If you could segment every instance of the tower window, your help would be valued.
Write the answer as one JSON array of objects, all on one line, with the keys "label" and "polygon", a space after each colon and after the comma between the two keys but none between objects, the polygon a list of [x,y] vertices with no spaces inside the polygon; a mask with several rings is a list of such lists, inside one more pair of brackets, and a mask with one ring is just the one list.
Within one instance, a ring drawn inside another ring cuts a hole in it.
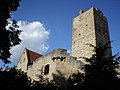
[{"label": "tower window", "polygon": [[67,57],[61,57],[61,61],[62,61]]},{"label": "tower window", "polygon": [[49,64],[47,64],[44,69],[44,75],[50,74],[49,73]]},{"label": "tower window", "polygon": [[75,28],[72,30],[77,30]]},{"label": "tower window", "polygon": [[57,57],[53,57],[52,60],[54,61],[56,58]]},{"label": "tower window", "polygon": [[59,57],[57,57],[57,60],[61,58]]},{"label": "tower window", "polygon": [[79,37],[81,35],[79,32]]},{"label": "tower window", "polygon": [[74,43],[75,45],[75,40]]},{"label": "tower window", "polygon": [[24,57],[23,62],[25,62],[25,58]]}]

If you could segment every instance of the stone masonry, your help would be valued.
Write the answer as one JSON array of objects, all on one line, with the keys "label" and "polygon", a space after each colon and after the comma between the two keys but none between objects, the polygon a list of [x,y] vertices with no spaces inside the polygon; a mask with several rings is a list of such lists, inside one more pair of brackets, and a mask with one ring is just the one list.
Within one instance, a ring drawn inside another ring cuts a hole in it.
[{"label": "stone masonry", "polygon": [[46,78],[49,78],[49,80],[52,80],[53,76],[52,78],[53,74],[57,74],[55,75],[62,73],[65,77],[69,77],[71,75],[76,72],[77,74],[78,70],[79,67],[80,69],[80,65],[84,64],[83,63],[79,61],[75,60],[76,59],[70,56],[69,55],[67,52],[67,50],[63,49],[56,49],[49,53],[38,58],[32,62],[33,63],[28,64],[29,60],[28,59],[29,55],[28,57],[27,51],[30,51],[27,49],[25,49],[18,63],[17,68],[17,69],[21,69],[22,71],[27,72],[27,75],[33,79],[35,80],[39,80],[39,77],[37,76],[42,75]]},{"label": "stone masonry", "polygon": [[[94,49],[87,44],[91,44],[97,47],[99,47],[99,45],[103,45],[108,42],[110,41],[110,39],[109,35],[107,19],[106,18],[101,11],[97,8],[95,8],[93,7],[88,10],[84,12],[83,10],[80,10],[80,15],[74,18],[73,20],[73,24],[72,41],[72,56],[78,58],[76,59],[80,59],[80,57],[91,57],[93,53],[92,49]],[[107,52],[106,58],[107,57],[112,55],[112,52],[110,48]],[[110,44],[109,45],[110,47]]]},{"label": "stone masonry", "polygon": [[[68,77],[74,73],[76,73],[79,71],[81,71],[81,66],[87,63],[80,59],[80,57],[91,57],[93,53],[92,50],[93,48],[86,44],[91,44],[97,47],[101,46],[99,45],[103,45],[106,43],[110,41],[108,26],[107,20],[105,16],[103,14],[98,8],[93,8],[93,7],[86,11],[80,10],[80,15],[79,15],[73,19],[73,23],[72,38],[72,56],[70,56],[66,49],[55,49],[49,53],[45,55],[41,55],[34,52],[30,50],[26,49],[24,50],[22,55],[21,56],[17,65],[17,69],[21,69],[23,71],[28,73],[26,74],[30,77],[35,80],[39,80],[38,76],[41,75],[42,75],[50,80],[54,79],[53,78],[53,74],[59,74],[60,71],[65,77]],[[107,57],[112,55],[112,53],[111,49],[108,49],[106,56]],[[109,45],[110,47],[110,44]]]}]

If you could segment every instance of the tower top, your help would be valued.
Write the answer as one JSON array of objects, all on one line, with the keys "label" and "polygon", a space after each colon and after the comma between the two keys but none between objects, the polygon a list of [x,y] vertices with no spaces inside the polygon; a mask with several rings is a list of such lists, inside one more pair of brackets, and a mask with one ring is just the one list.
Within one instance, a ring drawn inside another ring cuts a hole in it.
[{"label": "tower top", "polygon": [[[84,11],[85,10],[80,10],[79,13],[80,15],[89,10],[88,8],[88,10]],[[98,9],[93,7],[92,7],[90,9]]]},{"label": "tower top", "polygon": [[81,15],[87,12],[93,11],[94,12],[102,18],[103,18],[103,20],[107,22],[107,19],[99,8],[92,7],[87,10],[80,10],[79,13]]}]

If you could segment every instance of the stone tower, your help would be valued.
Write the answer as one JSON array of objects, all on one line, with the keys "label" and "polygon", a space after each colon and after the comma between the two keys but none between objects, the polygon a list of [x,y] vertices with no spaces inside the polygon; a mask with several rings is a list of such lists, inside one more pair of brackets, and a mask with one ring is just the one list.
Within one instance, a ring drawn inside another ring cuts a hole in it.
[{"label": "stone tower", "polygon": [[[93,53],[92,49],[94,49],[88,45],[86,44],[91,44],[97,47],[99,47],[99,45],[103,45],[108,42],[110,41],[108,26],[108,23],[106,18],[101,11],[97,8],[95,8],[93,7],[88,10],[84,12],[83,10],[80,10],[80,15],[74,18],[73,20],[73,24],[72,39],[72,56],[77,57],[75,58],[79,59],[79,57],[91,57]],[[106,57],[108,57],[112,55],[112,53],[111,49],[108,49],[106,52]],[[110,43],[109,46],[111,46]]]}]

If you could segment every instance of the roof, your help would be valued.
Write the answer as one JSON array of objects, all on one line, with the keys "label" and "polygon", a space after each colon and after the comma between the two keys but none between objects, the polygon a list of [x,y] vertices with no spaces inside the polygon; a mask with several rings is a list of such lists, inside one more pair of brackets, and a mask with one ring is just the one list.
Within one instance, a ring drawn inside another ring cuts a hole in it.
[{"label": "roof", "polygon": [[29,62],[30,63],[31,63],[37,59],[38,58],[42,56],[44,56],[40,54],[30,50],[26,49]]}]

